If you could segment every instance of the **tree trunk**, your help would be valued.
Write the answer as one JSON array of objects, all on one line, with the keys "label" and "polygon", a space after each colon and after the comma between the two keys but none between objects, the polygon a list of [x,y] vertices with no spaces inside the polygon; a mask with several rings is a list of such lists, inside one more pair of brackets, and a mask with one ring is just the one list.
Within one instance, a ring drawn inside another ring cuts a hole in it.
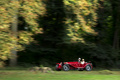
[{"label": "tree trunk", "polygon": [[120,4],[119,6],[120,0],[114,0],[116,1],[111,0],[113,10],[113,14],[114,26],[113,24],[114,28],[114,32],[113,43],[113,48],[115,49],[119,49],[119,36],[120,26],[119,21],[120,23],[120,9],[119,11],[120,7]]},{"label": "tree trunk", "polygon": [[115,49],[119,49],[119,34],[118,36],[119,32],[119,29],[116,29],[114,33],[114,34],[113,47]]},{"label": "tree trunk", "polygon": [[[13,34],[13,37],[17,38],[17,34],[18,22],[18,17],[17,12],[18,14],[18,10],[19,9],[15,8],[13,15],[14,13],[13,18],[11,29],[11,30]],[[15,46],[11,52],[10,65],[11,66],[16,66],[17,64],[17,53],[16,48]],[[13,41],[11,42],[16,45],[17,44],[17,40],[15,40]],[[19,1],[17,0],[10,0],[13,1]]]}]

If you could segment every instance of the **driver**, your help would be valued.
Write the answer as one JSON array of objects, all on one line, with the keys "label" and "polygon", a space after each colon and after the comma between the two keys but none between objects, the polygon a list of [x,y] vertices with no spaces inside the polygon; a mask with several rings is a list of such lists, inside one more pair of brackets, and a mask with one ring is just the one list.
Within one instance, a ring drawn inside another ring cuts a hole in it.
[{"label": "driver", "polygon": [[81,62],[81,58],[78,58],[78,62],[80,63]]}]

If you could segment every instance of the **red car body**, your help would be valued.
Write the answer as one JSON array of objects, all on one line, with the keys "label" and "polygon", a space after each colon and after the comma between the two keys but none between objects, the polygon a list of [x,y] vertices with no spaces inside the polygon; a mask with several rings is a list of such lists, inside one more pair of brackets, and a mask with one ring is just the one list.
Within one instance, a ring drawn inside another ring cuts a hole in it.
[{"label": "red car body", "polygon": [[83,65],[81,62],[76,62],[78,61],[74,62],[66,62],[56,63],[56,70],[57,70],[59,71],[63,69],[65,71],[72,70],[73,69],[84,70],[84,69],[88,71],[89,71],[93,69],[92,63],[87,63],[86,61]]}]

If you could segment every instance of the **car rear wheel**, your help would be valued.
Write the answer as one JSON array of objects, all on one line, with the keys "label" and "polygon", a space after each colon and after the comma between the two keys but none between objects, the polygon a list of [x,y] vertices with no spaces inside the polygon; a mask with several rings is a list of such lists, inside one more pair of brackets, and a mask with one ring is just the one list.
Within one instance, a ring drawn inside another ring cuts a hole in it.
[{"label": "car rear wheel", "polygon": [[85,68],[86,71],[91,71],[92,70],[91,65],[87,65]]},{"label": "car rear wheel", "polygon": [[63,70],[65,71],[69,71],[70,70],[69,65],[65,64],[64,66],[63,64]]}]

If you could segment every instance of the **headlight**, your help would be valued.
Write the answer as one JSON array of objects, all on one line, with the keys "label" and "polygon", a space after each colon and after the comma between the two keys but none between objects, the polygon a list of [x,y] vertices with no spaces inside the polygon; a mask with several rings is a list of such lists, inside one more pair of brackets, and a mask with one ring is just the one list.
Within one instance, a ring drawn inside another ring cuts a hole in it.
[{"label": "headlight", "polygon": [[56,68],[59,66],[57,63]]}]

